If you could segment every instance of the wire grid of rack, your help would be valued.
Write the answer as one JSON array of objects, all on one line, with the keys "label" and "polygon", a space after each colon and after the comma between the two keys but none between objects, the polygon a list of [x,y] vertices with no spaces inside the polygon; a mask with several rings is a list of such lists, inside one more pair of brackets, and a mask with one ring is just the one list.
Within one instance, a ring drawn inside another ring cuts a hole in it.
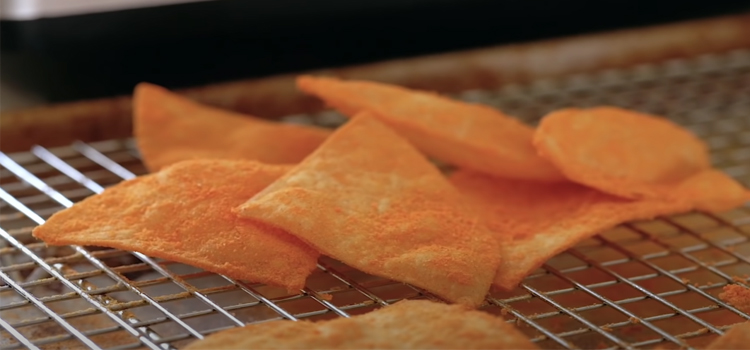
[{"label": "wire grid of rack", "polygon": [[[231,279],[182,264],[151,258],[138,253],[91,247],[48,247],[31,237],[31,230],[53,213],[118,182],[146,173],[132,140],[113,140],[51,149],[36,147],[25,153],[0,155],[0,349],[130,348],[177,349],[210,333],[250,323],[282,319],[319,320],[357,315],[405,298],[435,298],[426,292],[410,286],[363,273],[325,257],[300,294],[292,295],[281,289]],[[750,320],[750,316],[717,299],[722,287],[730,283],[748,284],[750,271],[750,208],[743,207],[723,214],[694,213],[625,224],[584,241],[547,262],[511,292],[491,292],[482,310],[516,323],[520,329],[543,348],[701,348],[735,323]],[[718,55],[697,57],[499,89],[495,91],[467,91],[457,97],[496,106],[531,123],[550,110],[569,106],[616,105],[668,116],[703,137],[711,147],[714,164],[748,186],[750,182],[750,51],[744,50]],[[314,115],[290,116],[284,120],[334,126],[343,120],[337,113],[327,112]]]}]

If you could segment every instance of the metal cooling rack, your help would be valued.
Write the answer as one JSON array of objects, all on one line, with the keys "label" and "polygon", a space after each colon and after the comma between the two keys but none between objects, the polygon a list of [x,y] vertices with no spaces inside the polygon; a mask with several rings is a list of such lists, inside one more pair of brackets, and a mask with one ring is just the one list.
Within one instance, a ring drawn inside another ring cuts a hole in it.
[{"label": "metal cooling rack", "polygon": [[[322,258],[318,269],[308,281],[307,287],[295,296],[277,288],[237,281],[181,264],[150,258],[138,253],[90,247],[48,247],[31,237],[31,230],[55,212],[120,181],[146,173],[131,140],[116,140],[51,149],[36,146],[28,153],[0,154],[0,349],[132,348],[177,349],[210,333],[248,323],[282,319],[325,319],[357,315],[405,298],[435,298],[417,288],[362,273],[333,260]],[[738,311],[716,297],[726,283],[747,283],[750,272],[750,207],[719,214],[692,213],[649,221],[628,223],[586,241],[550,260],[511,292],[492,292],[483,309],[513,322],[543,348],[701,348],[733,324],[750,319],[750,315]],[[738,51],[720,55],[699,57],[520,86],[508,86],[496,91],[467,91],[458,98],[491,104],[530,122],[554,108],[611,104],[668,116],[705,138],[711,147],[715,165],[750,186],[750,51]],[[310,116],[289,116],[286,121],[334,125],[341,122],[341,116],[328,112]]]}]

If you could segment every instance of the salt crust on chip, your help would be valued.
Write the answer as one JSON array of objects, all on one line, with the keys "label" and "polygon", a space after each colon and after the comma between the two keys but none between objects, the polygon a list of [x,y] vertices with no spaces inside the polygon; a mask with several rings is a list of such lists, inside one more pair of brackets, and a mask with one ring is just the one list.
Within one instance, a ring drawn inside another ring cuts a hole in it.
[{"label": "salt crust on chip", "polygon": [[52,245],[93,245],[140,252],[152,256],[192,265],[235,278],[287,288],[291,292],[298,292],[304,285],[305,279],[315,268],[319,254],[296,238],[280,229],[239,217],[233,213],[233,208],[241,204],[289,170],[289,166],[275,166],[240,160],[196,160],[180,162],[155,173],[122,182],[55,214],[44,224],[34,229],[33,235]]},{"label": "salt crust on chip", "polygon": [[508,290],[514,288],[530,273],[552,257],[583,240],[626,221],[649,219],[657,216],[689,211],[690,205],[686,202],[654,200],[628,200],[605,194],[590,188],[571,183],[545,184],[535,182],[495,178],[474,172],[460,170],[450,175],[450,181],[483,218],[483,222],[501,243],[511,237],[511,242],[499,244],[497,253],[501,258],[501,263],[493,282],[495,286]]},{"label": "salt crust on chip", "polygon": [[293,234],[325,254],[364,272],[415,285],[453,302],[476,306],[482,302],[488,290],[498,263],[496,242],[490,234],[462,204],[462,199],[437,168],[407,142],[366,112],[343,126],[312,154],[288,173],[237,209],[241,215],[279,227]]}]

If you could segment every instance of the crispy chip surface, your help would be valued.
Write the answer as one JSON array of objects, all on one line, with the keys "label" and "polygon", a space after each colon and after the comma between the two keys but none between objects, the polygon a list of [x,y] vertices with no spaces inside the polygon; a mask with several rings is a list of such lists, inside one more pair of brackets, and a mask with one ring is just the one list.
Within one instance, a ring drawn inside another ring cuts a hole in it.
[{"label": "crispy chip surface", "polygon": [[239,208],[241,215],[277,226],[297,236],[322,252],[362,271],[418,286],[450,301],[476,306],[481,303],[488,290],[498,263],[496,243],[485,228],[477,223],[477,215],[469,215],[461,203],[462,198],[435,167],[407,142],[367,113],[363,113],[339,129],[317,150],[292,170]]},{"label": "crispy chip surface", "polygon": [[723,287],[723,291],[719,294],[719,298],[726,302],[730,304],[741,311],[746,313],[750,313],[750,289],[736,284],[730,284]]},{"label": "crispy chip surface", "polygon": [[288,166],[271,166],[252,161],[234,160],[194,160],[181,162],[168,167],[159,172],[120,183],[55,214],[44,224],[34,229],[33,235],[52,245],[96,245],[140,252],[149,255],[195,266],[235,278],[284,287],[297,293],[303,286],[306,278],[316,266],[318,253],[294,237],[279,229],[238,217],[232,210],[289,170]]},{"label": "crispy chip surface", "polygon": [[543,118],[534,136],[534,144],[542,156],[552,162],[572,181],[595,188],[603,192],[626,198],[662,198],[673,190],[676,185],[701,171],[710,169],[710,161],[706,144],[688,131],[666,119],[613,107],[599,107],[588,109],[565,109],[553,112]]},{"label": "crispy chip surface", "polygon": [[536,182],[495,178],[471,171],[459,170],[451,175],[450,181],[484,219],[484,223],[500,241],[512,238],[510,243],[499,244],[498,254],[501,258],[501,263],[494,280],[494,285],[507,290],[514,288],[526,276],[550,258],[583,240],[626,221],[652,218],[656,216],[682,212],[691,209],[688,203],[676,201],[644,200],[628,200],[605,194],[590,188],[571,183],[548,184]]},{"label": "crispy chip surface", "polygon": [[192,350],[251,349],[538,349],[518,329],[502,319],[480,311],[474,311],[460,305],[447,305],[424,300],[406,300],[362,315],[319,322],[299,321],[276,321],[236,328],[214,334],[203,340],[192,343],[186,349]]},{"label": "crispy chip surface", "polygon": [[724,334],[709,344],[706,348],[708,350],[746,350],[750,349],[750,322],[744,322],[733,326]]},{"label": "crispy chip surface", "polygon": [[693,203],[695,209],[711,212],[720,212],[727,211],[742,205],[750,200],[750,192],[735,180],[724,173],[714,169],[707,169],[696,174],[679,184],[673,192],[673,196],[683,198]]},{"label": "crispy chip surface", "polygon": [[411,90],[397,86],[365,81],[345,81],[329,78],[302,76],[297,82],[300,89],[321,99],[344,114],[351,117],[361,111],[370,111],[379,119],[408,140],[427,155],[445,162],[503,177],[547,181],[560,181],[564,179],[561,173],[547,161],[539,157],[532,144],[533,128],[488,106],[461,102],[431,93]]},{"label": "crispy chip surface", "polygon": [[210,159],[238,159],[255,160],[270,164],[296,164],[321,144],[329,135],[331,131],[314,127],[278,123],[199,104],[156,85],[141,83],[136,88],[134,94],[134,133],[144,162],[149,170],[156,171],[165,166],[184,160],[205,158]]},{"label": "crispy chip surface", "polygon": [[603,192],[626,198],[668,198],[691,201],[694,209],[716,212],[728,210],[742,205],[750,199],[750,193],[739,183],[722,172],[711,168],[707,147],[703,142],[686,130],[666,119],[612,107],[599,107],[590,109],[566,109],[551,113],[543,119],[535,135],[534,142],[541,155],[559,167],[568,178],[575,182],[595,188]]}]

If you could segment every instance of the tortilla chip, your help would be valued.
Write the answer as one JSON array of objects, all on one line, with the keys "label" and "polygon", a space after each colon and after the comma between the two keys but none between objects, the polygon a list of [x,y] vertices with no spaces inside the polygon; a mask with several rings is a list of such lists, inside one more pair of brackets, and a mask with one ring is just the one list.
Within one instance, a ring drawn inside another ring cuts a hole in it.
[{"label": "tortilla chip", "polygon": [[694,204],[695,209],[711,212],[723,212],[741,206],[750,200],[750,192],[735,180],[724,173],[714,169],[708,169],[700,172],[687,179],[679,184],[673,195],[684,198]]},{"label": "tortilla chip", "polygon": [[666,119],[613,107],[599,107],[588,109],[565,109],[553,112],[542,119],[534,137],[534,144],[542,156],[552,162],[572,181],[595,188],[603,192],[630,199],[651,198],[662,198],[668,195],[678,184],[701,171],[710,169],[710,160],[706,144],[683,128]]},{"label": "tortilla chip", "polygon": [[744,322],[733,326],[724,334],[709,344],[706,348],[708,350],[750,350],[750,322]]},{"label": "tortilla chip", "polygon": [[424,300],[405,300],[378,310],[349,318],[340,318],[312,323],[308,321],[275,321],[222,331],[187,346],[185,350],[258,349],[539,349],[516,328],[501,318],[479,311],[475,311],[459,305],[447,305]]},{"label": "tortilla chip", "polygon": [[514,288],[530,273],[552,257],[583,240],[626,221],[648,219],[661,215],[683,212],[690,209],[689,203],[677,201],[645,200],[632,201],[612,196],[586,187],[571,183],[546,184],[535,182],[495,178],[474,172],[459,170],[451,175],[450,181],[483,218],[484,223],[500,242],[512,238],[512,242],[499,244],[498,254],[502,259],[493,283],[497,287],[507,290]]},{"label": "tortilla chip", "polygon": [[412,284],[425,289],[450,301],[475,306],[481,303],[488,290],[498,263],[496,243],[484,227],[476,223],[477,215],[469,215],[461,205],[462,198],[435,167],[408,143],[367,113],[363,113],[339,129],[317,150],[291,171],[238,208],[241,215],[277,226],[293,234],[325,254],[364,272]]},{"label": "tortilla chip", "polygon": [[245,201],[289,170],[288,166],[272,166],[250,161],[213,160],[196,160],[181,162],[168,167],[157,173],[125,181],[53,215],[46,223],[34,229],[33,235],[51,245],[95,245],[140,252],[148,255],[191,265],[239,279],[285,287],[291,292],[298,291],[303,287],[306,278],[316,266],[318,253],[286,232],[251,220],[239,218],[232,212],[233,208]]},{"label": "tortilla chip", "polygon": [[746,313],[750,313],[750,289],[736,284],[730,284],[723,287],[723,292],[719,294],[719,298],[733,306],[739,310]]},{"label": "tortilla chip", "polygon": [[575,182],[595,188],[603,192],[630,199],[651,198],[667,198],[691,201],[694,209],[717,212],[729,210],[742,205],[750,199],[750,192],[736,181],[720,171],[711,168],[710,157],[705,144],[688,131],[666,119],[612,107],[600,107],[589,109],[567,109],[551,113],[543,119],[537,132],[534,141],[541,154],[559,167],[568,178]]},{"label": "tortilla chip", "polygon": [[329,78],[303,76],[298,78],[298,87],[305,92],[318,97],[347,116],[353,116],[361,111],[370,111],[381,121],[406,138],[419,149],[429,156],[454,165],[503,177],[544,181],[560,181],[565,179],[561,173],[547,161],[539,157],[532,144],[533,128],[488,106],[457,101],[431,93],[411,90],[396,86],[364,81],[345,81]]},{"label": "tortilla chip", "polygon": [[184,160],[205,158],[210,159],[236,159],[255,160],[270,164],[296,164],[320,145],[329,135],[331,131],[313,127],[278,123],[199,104],[156,85],[141,83],[136,88],[134,94],[134,133],[144,162],[149,170],[156,171],[168,165]]}]

